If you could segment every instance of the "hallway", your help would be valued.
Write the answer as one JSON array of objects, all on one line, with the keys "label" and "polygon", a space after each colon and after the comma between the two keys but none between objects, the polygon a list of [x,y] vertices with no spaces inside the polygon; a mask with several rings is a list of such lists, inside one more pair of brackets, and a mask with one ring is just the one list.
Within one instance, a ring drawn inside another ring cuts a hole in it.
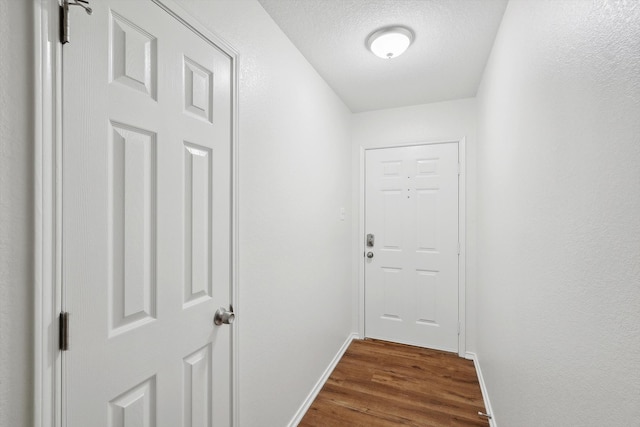
[{"label": "hallway", "polygon": [[[103,312],[95,334],[81,334],[78,321],[92,308],[68,302],[69,270],[60,267],[71,253],[62,232],[85,233],[76,254],[107,253],[97,268],[74,264],[85,272],[75,289],[95,288],[98,277],[116,277],[110,262],[122,253],[96,244],[94,233],[106,233],[111,225],[89,226],[90,212],[113,213],[107,197],[99,197],[79,222],[64,215],[88,207],[71,202],[107,185],[106,172],[123,169],[81,165],[71,177],[66,168],[77,151],[69,150],[64,123],[87,123],[94,110],[108,106],[108,99],[87,88],[77,91],[87,102],[80,108],[66,111],[59,92],[86,77],[101,79],[103,87],[132,88],[112,79],[124,66],[110,55],[69,68],[59,61],[86,44],[80,26],[99,38],[99,45],[127,46],[114,23],[123,12],[104,13],[106,3],[167,5],[232,46],[240,59],[232,71],[239,77],[234,88],[237,146],[233,149],[238,192],[233,202],[234,261],[237,283],[234,331],[239,350],[232,355],[233,390],[199,388],[231,397],[233,427],[295,427],[353,337],[365,338],[364,271],[366,234],[379,234],[365,222],[365,157],[368,150],[444,141],[465,141],[460,178],[466,190],[458,205],[467,215],[459,234],[460,276],[466,280],[458,312],[460,326],[459,355],[475,358],[493,427],[584,426],[640,426],[640,337],[640,0],[296,0],[90,0],[94,14],[72,6],[69,44],[60,44],[60,0],[0,1],[0,348],[0,427],[64,425],[63,361],[77,361],[83,338],[106,340],[128,336],[113,333],[113,310]],[[130,32],[134,94],[130,100],[149,101],[127,124],[119,117],[98,120],[101,126],[119,123],[138,129],[154,148],[166,140],[155,131],[167,122],[156,112],[166,93],[159,89],[162,53],[163,43],[146,14],[141,25],[120,27]],[[156,231],[169,232],[146,208],[147,225],[138,257],[155,277],[172,278],[179,289],[172,313],[189,309],[186,268],[155,261],[157,241],[170,249],[174,262],[185,265],[187,227],[172,226],[170,242],[149,239]],[[173,180],[142,167],[146,198],[170,207],[178,219],[186,209],[185,199],[160,191],[162,181],[183,192],[187,183],[191,137],[175,138],[182,151],[171,158]],[[416,37],[409,50],[396,60],[381,59],[368,50],[367,40],[379,28],[401,24],[410,27]],[[180,66],[173,82],[186,96],[173,96],[175,108],[188,115],[194,88],[209,85],[216,69]],[[149,399],[131,408],[149,408],[163,385],[150,363],[148,371],[130,375],[126,390],[149,390]],[[350,79],[344,87],[351,89],[366,81],[374,85],[353,102],[323,75],[324,68]],[[173,364],[187,373],[195,361],[218,362],[195,343]],[[98,403],[93,427],[108,427],[107,404],[116,407],[123,390],[113,390]],[[270,13],[266,4],[276,4],[301,35],[299,47]],[[157,310],[140,311],[159,337],[167,320],[159,298]],[[305,40],[338,58],[315,66],[303,50]],[[204,336],[214,336],[216,309],[232,305],[223,297],[200,321]],[[70,315],[68,354],[60,351],[60,313]],[[85,379],[106,368],[102,361],[88,358]],[[485,20],[491,4],[504,7],[491,26]],[[103,155],[120,133],[103,131]],[[461,91],[460,74],[474,68],[467,91]],[[417,100],[420,87],[434,87],[436,97]],[[322,18],[336,29],[312,37]],[[63,183],[84,184],[83,192],[62,192]],[[104,288],[94,301],[109,302],[115,292]],[[175,397],[189,391],[175,374]],[[157,427],[176,427],[181,422],[158,418]],[[140,163],[151,164],[158,156],[146,149]],[[152,295],[146,279],[140,302]],[[452,57],[462,58],[459,66],[445,68]],[[211,96],[195,99],[204,111]],[[84,154],[95,153],[88,144],[78,144]],[[389,103],[361,107],[364,100]],[[213,119],[205,114],[198,123],[206,126]],[[89,172],[103,174],[100,180],[87,179]],[[483,30],[485,43],[480,45],[476,29]],[[195,86],[183,77],[200,75]],[[390,386],[377,382],[379,396]],[[419,61],[431,66],[432,72],[416,66]],[[178,348],[168,338],[166,350]],[[180,396],[175,405],[188,407]],[[147,425],[154,425],[150,408]],[[406,404],[398,399],[392,409]]]}]

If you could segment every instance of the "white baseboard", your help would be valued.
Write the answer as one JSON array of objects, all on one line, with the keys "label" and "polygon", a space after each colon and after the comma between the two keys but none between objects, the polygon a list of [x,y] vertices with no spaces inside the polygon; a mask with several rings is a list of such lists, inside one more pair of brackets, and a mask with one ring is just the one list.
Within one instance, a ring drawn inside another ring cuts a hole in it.
[{"label": "white baseboard", "polygon": [[474,364],[477,374],[487,414],[491,415],[491,418],[489,419],[490,427],[497,427],[497,423],[492,409],[490,400],[486,386],[481,369],[479,360],[476,353],[470,352],[466,352],[465,357],[466,359],[473,360]]},{"label": "white baseboard", "polygon": [[296,427],[300,422],[326,382],[351,343],[355,339],[356,339],[360,336],[356,333],[352,333],[347,338],[332,360],[310,392],[294,416],[289,423],[287,427]]}]

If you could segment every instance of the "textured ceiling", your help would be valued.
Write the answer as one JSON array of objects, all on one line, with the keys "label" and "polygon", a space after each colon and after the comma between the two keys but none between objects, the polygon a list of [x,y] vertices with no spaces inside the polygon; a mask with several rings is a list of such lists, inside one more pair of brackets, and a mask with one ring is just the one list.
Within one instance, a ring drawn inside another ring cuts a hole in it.
[{"label": "textured ceiling", "polygon": [[[485,65],[508,0],[258,0],[294,44],[349,107],[354,112],[406,106],[475,96]],[[380,59],[367,50],[364,39],[375,30],[390,25],[406,25],[415,32],[415,41],[401,57],[390,60]]]}]

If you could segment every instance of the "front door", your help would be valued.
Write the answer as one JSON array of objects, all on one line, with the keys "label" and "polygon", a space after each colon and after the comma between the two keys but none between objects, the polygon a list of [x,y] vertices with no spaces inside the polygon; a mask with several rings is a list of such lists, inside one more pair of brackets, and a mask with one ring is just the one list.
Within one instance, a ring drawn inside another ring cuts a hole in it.
[{"label": "front door", "polygon": [[369,337],[454,352],[458,350],[458,143],[425,145],[366,150],[365,234],[365,335]]},{"label": "front door", "polygon": [[62,308],[70,314],[70,349],[63,355],[62,382],[62,425],[74,427],[231,426],[232,336],[230,324],[214,325],[214,314],[220,306],[230,311],[232,293],[231,244],[233,58],[152,0],[92,0],[93,15],[89,16],[79,7],[70,7],[71,42],[63,47],[62,223]]}]

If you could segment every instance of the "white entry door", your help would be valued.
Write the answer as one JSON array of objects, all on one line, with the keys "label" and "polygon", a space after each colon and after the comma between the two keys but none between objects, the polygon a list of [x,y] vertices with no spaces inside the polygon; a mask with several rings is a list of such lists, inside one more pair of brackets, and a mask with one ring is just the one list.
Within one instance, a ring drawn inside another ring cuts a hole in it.
[{"label": "white entry door", "polygon": [[458,143],[437,144],[366,150],[365,240],[365,333],[368,337],[454,352],[458,352]]},{"label": "white entry door", "polygon": [[231,425],[232,332],[230,325],[214,325],[214,314],[219,307],[230,308],[232,293],[231,253],[232,141],[233,58],[151,0],[92,0],[93,15],[87,16],[80,7],[71,7],[71,42],[63,47],[62,223],[62,301],[70,319],[70,347],[63,355],[62,424],[69,427],[206,427]]}]

